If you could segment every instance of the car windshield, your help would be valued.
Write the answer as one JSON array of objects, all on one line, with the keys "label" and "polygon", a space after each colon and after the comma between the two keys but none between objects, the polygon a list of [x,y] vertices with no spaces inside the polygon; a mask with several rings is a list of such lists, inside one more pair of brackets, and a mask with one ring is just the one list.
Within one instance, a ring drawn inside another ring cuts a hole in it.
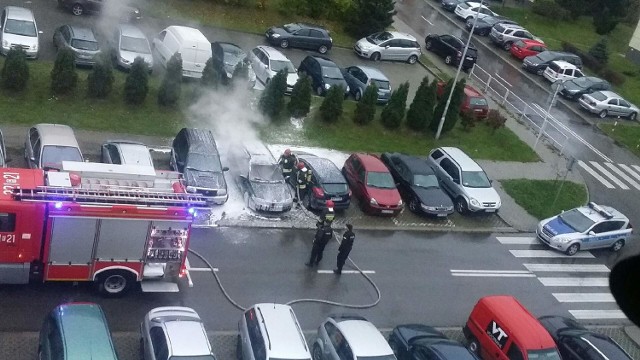
[{"label": "car windshield", "polygon": [[589,95],[591,96],[591,97],[599,101],[604,101],[608,98],[601,92],[595,92]]},{"label": "car windshield", "polygon": [[216,358],[212,355],[203,355],[199,356],[172,356],[167,360],[216,360]]},{"label": "car windshield", "polygon": [[536,55],[535,58],[539,59],[541,63],[542,62],[546,62],[550,61],[555,60],[557,56],[552,52],[548,51],[544,51]]},{"label": "car windshield", "polygon": [[561,359],[556,349],[554,348],[550,349],[534,350],[527,351],[527,358],[531,360],[559,360]]},{"label": "car windshield", "polygon": [[277,165],[267,164],[255,164],[251,166],[249,176],[252,181],[274,183],[283,181],[282,174],[280,169]]},{"label": "car windshield", "polygon": [[416,174],[413,176],[413,180],[412,184],[416,186],[425,188],[434,187],[439,187],[437,177],[433,174],[427,174],[429,175],[421,174]]},{"label": "car windshield", "polygon": [[74,39],[71,43],[71,46],[76,49],[91,51],[96,51],[99,49],[98,44],[97,42],[93,41],[82,40],[78,39]]},{"label": "car windshield", "polygon": [[37,33],[35,23],[31,21],[18,20],[12,19],[7,19],[4,31],[6,33],[24,36],[32,37],[36,37]]},{"label": "car windshield", "polygon": [[379,89],[388,90],[390,89],[390,85],[389,81],[382,80],[372,79],[372,82],[375,83],[376,87]]},{"label": "car windshield", "polygon": [[590,228],[595,222],[589,218],[577,209],[574,209],[561,213],[558,217],[560,220],[573,229],[578,232],[584,232]]},{"label": "car windshield", "polygon": [[323,75],[325,78],[338,79],[343,79],[342,73],[338,67],[322,66],[322,71]]},{"label": "car windshield", "polygon": [[365,38],[369,41],[369,42],[375,44],[379,44],[383,42],[393,38],[392,34],[388,32],[379,32],[381,33],[376,33],[371,35]]},{"label": "car windshield", "polygon": [[324,183],[323,186],[326,193],[333,194],[344,194],[348,192],[348,187],[346,183]]},{"label": "car windshield", "polygon": [[284,30],[288,32],[288,33],[292,33],[297,31],[301,29],[301,28],[298,24],[290,23],[292,24],[287,24],[283,26]]},{"label": "car windshield", "polygon": [[571,84],[583,89],[587,88],[595,83],[595,81],[594,81],[588,77],[580,77],[571,80],[566,83],[568,83],[567,85]]},{"label": "car windshield", "polygon": [[223,45],[222,47],[223,49],[224,55],[224,61],[227,62],[232,63],[236,63],[245,58],[246,58],[246,53],[241,49],[237,47],[230,45]]},{"label": "car windshield", "polygon": [[526,46],[524,42],[525,41],[519,40],[517,41],[513,44],[513,45],[519,48],[521,48],[521,49],[526,47]]},{"label": "car windshield", "polygon": [[222,171],[219,158],[217,155],[208,155],[197,153],[188,153],[186,163],[186,168],[189,169],[208,172],[220,172]]},{"label": "car windshield", "polygon": [[395,183],[390,173],[386,172],[368,172],[367,177],[367,185],[372,187],[390,189],[395,188]]},{"label": "car windshield", "polygon": [[496,24],[500,21],[500,19],[490,16],[488,16],[484,18],[479,20],[480,21],[482,21],[491,26],[495,25]]},{"label": "car windshield", "polygon": [[63,160],[64,161],[78,161],[82,163],[83,159],[79,149],[71,146],[66,146],[48,145],[44,146],[41,157],[41,162],[43,167],[52,167],[59,168]]},{"label": "car windshield", "polygon": [[462,171],[462,182],[463,186],[473,188],[487,188],[491,187],[491,184],[485,173],[482,171]]},{"label": "car windshield", "polygon": [[376,356],[357,356],[358,360],[396,360],[396,359],[395,355],[391,354],[390,355]]},{"label": "car windshield", "polygon": [[475,106],[487,106],[488,104],[486,98],[472,97],[470,99],[470,105]]},{"label": "car windshield", "polygon": [[290,61],[286,60],[271,60],[270,65],[271,63],[271,70],[275,72],[280,72],[278,71],[284,70],[288,73],[296,73],[295,69],[293,65]]},{"label": "car windshield", "polygon": [[121,38],[120,49],[124,51],[128,51],[138,53],[147,54],[151,54],[148,41],[144,38],[136,38],[132,37],[122,36]]}]

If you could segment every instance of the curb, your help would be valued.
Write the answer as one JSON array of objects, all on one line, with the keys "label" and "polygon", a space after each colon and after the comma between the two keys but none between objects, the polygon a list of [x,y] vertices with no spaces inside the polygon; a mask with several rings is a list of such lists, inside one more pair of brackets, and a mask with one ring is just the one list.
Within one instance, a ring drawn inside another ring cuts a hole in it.
[{"label": "curb", "polygon": [[636,326],[625,326],[624,329],[624,333],[638,346],[640,346],[640,329]]}]

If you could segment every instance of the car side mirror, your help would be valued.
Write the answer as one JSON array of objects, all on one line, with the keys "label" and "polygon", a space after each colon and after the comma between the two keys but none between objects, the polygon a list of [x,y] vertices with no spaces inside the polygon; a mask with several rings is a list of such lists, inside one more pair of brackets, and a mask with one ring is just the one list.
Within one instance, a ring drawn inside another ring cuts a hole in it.
[{"label": "car side mirror", "polygon": [[229,171],[229,167],[223,167],[222,170],[224,172]]},{"label": "car side mirror", "polygon": [[36,160],[34,156],[32,156],[28,159],[31,160],[29,161],[36,162]]},{"label": "car side mirror", "polygon": [[385,48],[385,49],[389,49],[390,47],[390,45],[386,45]]},{"label": "car side mirror", "polygon": [[43,34],[44,32],[41,30],[38,31],[39,34]]},{"label": "car side mirror", "polygon": [[588,235],[593,235],[591,236],[596,235],[594,231],[589,231]]},{"label": "car side mirror", "polygon": [[492,186],[493,183],[493,180],[491,179],[490,178],[489,182]]}]

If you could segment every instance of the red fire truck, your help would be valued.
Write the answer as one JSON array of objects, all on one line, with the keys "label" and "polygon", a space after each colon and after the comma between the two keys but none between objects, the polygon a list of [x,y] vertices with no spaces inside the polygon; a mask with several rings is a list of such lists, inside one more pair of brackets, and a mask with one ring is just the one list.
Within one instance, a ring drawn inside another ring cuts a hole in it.
[{"label": "red fire truck", "polygon": [[0,284],[23,284],[33,281],[90,281],[95,283],[99,291],[108,296],[122,295],[137,282],[141,283],[142,290],[147,292],[178,291],[177,281],[187,270],[185,266],[191,226],[196,209],[206,207],[206,198],[186,192],[178,173],[157,171],[150,167],[74,162],[64,161],[60,171],[45,171],[38,169],[0,168],[2,187],[0,198]]}]

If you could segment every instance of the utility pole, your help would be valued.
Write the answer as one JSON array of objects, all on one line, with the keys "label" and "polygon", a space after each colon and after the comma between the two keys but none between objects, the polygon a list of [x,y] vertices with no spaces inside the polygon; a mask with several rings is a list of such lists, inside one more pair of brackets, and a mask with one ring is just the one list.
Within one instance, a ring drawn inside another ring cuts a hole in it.
[{"label": "utility pole", "polygon": [[555,105],[555,101],[558,93],[561,86],[562,81],[558,80],[552,84],[553,89],[554,87],[554,92],[551,98],[548,108],[545,113],[542,125],[541,126],[535,143],[534,144],[534,151],[536,148],[538,143],[541,138],[548,120],[549,115],[551,108]]}]

